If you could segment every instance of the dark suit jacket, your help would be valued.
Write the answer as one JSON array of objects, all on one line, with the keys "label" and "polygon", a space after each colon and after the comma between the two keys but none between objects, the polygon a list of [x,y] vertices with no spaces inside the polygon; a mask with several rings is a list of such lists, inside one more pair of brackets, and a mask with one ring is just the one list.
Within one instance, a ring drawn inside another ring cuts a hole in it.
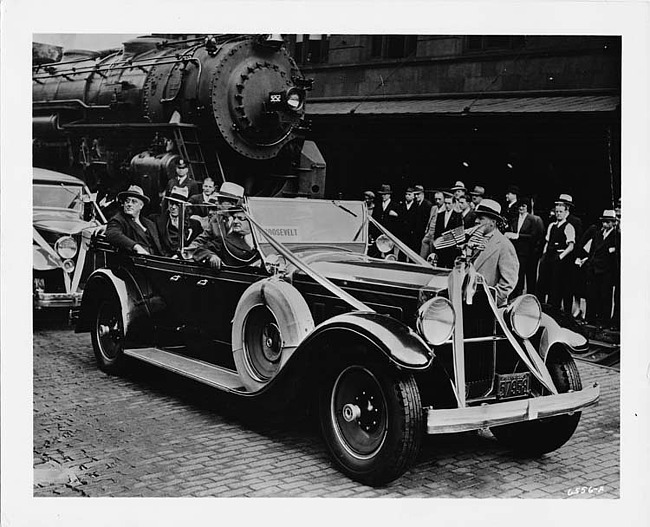
[{"label": "dark suit jacket", "polygon": [[[401,203],[398,211],[399,217],[398,219],[400,226],[397,233],[394,233],[401,239],[412,249],[416,246],[416,239],[415,230],[417,218],[417,205],[414,201],[408,210],[405,203]],[[417,240],[417,250],[419,250],[420,244],[420,240]]]},{"label": "dark suit jacket", "polygon": [[[164,254],[170,256],[176,254],[180,249],[179,244],[172,241],[168,228],[169,224],[169,216],[168,212],[148,216],[156,225]],[[185,220],[185,247],[199,235],[203,230],[200,222],[194,219],[187,217]]]},{"label": "dark suit jacket", "polygon": [[414,234],[417,239],[418,243],[420,243],[425,233],[429,220],[430,213],[432,208],[432,204],[429,200],[425,199],[418,205],[416,201],[415,226],[415,230]]},{"label": "dark suit jacket", "polygon": [[465,216],[462,216],[462,212],[461,215],[462,219],[464,228],[467,229],[472,227],[475,226],[476,222],[476,214],[474,211],[470,210]]},{"label": "dark suit jacket", "polygon": [[461,214],[457,212],[453,211],[446,226],[444,224],[445,212],[444,210],[438,213],[434,234],[434,240],[436,239],[446,231],[453,229],[459,226],[463,225],[463,220]]},{"label": "dark suit jacket", "polygon": [[[198,205],[205,204],[204,197],[202,192],[190,196],[188,202],[193,205]],[[208,214],[208,209],[205,207],[190,207],[190,214],[197,215],[205,218]]]},{"label": "dark suit jacket", "polygon": [[[538,253],[540,241],[544,236],[543,226],[531,214],[527,214],[519,232],[519,238],[511,240],[515,248],[517,255],[520,259],[527,259],[531,257],[535,257]],[[518,215],[510,224],[510,230],[517,234]]]},{"label": "dark suit jacket", "polygon": [[109,221],[106,230],[106,239],[116,248],[133,253],[133,248],[137,243],[148,249],[150,253],[160,255],[164,254],[164,250],[162,246],[156,224],[152,221],[145,217],[140,216],[140,221],[147,230],[147,234],[136,224],[132,217],[126,215],[123,211],[118,211]]},{"label": "dark suit jacket", "polygon": [[519,213],[518,211],[519,207],[519,202],[515,201],[514,203],[510,205],[506,202],[502,210],[502,216],[506,218],[508,224],[515,220]]},{"label": "dark suit jacket", "polygon": [[219,256],[225,265],[235,267],[250,265],[260,258],[258,251],[249,247],[243,239],[239,236],[229,233],[224,236],[225,227],[221,224],[221,220],[217,218],[209,224],[207,228],[190,244],[189,248],[193,250],[192,259],[199,262],[206,263],[213,254]]},{"label": "dark suit jacket", "polygon": [[[384,212],[382,209],[382,203],[381,201],[376,204],[373,211],[373,218],[383,225],[387,229],[392,233],[399,236],[399,203],[392,199]],[[393,210],[398,216],[396,217],[389,214]]]},{"label": "dark suit jacket", "polygon": [[615,227],[604,240],[602,228],[598,230],[593,237],[588,259],[586,263],[588,271],[596,275],[609,274],[613,274],[617,271],[618,261],[620,257],[618,253],[620,250],[620,240],[618,231]]},{"label": "dark suit jacket", "polygon": [[188,197],[193,195],[202,192],[198,182],[195,180],[190,178],[189,174],[183,183],[184,184],[180,184],[178,176],[175,176],[169,179],[167,184],[166,191],[167,196],[174,187],[187,187],[189,192]]}]

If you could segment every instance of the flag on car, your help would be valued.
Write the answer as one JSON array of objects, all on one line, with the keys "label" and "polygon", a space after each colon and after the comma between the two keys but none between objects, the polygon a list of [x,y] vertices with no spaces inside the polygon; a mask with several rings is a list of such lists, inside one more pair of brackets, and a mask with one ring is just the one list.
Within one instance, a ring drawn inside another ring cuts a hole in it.
[{"label": "flag on car", "polygon": [[435,240],[433,245],[435,249],[442,249],[455,246],[465,242],[465,231],[462,225],[451,230],[444,232],[440,237]]}]

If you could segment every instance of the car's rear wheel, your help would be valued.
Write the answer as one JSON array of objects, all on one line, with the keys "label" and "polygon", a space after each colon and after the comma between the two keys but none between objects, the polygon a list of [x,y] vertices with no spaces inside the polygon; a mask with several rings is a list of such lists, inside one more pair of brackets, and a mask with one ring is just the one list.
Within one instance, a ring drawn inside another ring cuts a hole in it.
[{"label": "car's rear wheel", "polygon": [[124,361],[123,346],[124,348],[124,331],[122,319],[121,307],[118,301],[112,298],[107,298],[100,301],[97,308],[94,325],[91,332],[93,348],[97,363],[100,369],[105,372],[111,374],[115,374],[119,373]]},{"label": "car's rear wheel", "polygon": [[353,479],[372,486],[383,485],[401,476],[415,460],[420,448],[424,425],[424,418],[418,388],[412,375],[403,373],[375,363],[346,365],[331,374],[321,391],[320,400],[320,419],[323,436],[334,461],[340,470]]},{"label": "car's rear wheel", "polygon": [[[543,419],[490,428],[493,435],[501,442],[517,453],[528,456],[538,456],[556,450],[566,443],[573,435],[578,425],[582,412],[575,412],[571,414],[566,414]],[[578,370],[573,358],[567,353],[561,352],[551,354],[547,362],[547,367],[559,393],[582,390],[582,386]]]}]

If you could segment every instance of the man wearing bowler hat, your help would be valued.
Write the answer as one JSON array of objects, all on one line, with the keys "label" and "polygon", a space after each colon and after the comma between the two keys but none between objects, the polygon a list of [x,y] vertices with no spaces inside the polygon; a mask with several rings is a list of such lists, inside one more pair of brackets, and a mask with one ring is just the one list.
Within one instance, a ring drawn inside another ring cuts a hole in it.
[{"label": "man wearing bowler hat", "polygon": [[164,253],[155,223],[145,217],[140,213],[150,200],[139,186],[131,185],[128,190],[118,193],[118,199],[122,204],[122,210],[118,212],[109,220],[106,230],[106,238],[114,247],[130,253],[146,255],[151,254],[160,255]]},{"label": "man wearing bowler hat", "polygon": [[519,271],[519,263],[514,246],[497,228],[497,223],[504,220],[501,215],[501,207],[496,201],[489,199],[483,199],[476,209],[477,220],[486,239],[484,249],[479,253],[474,262],[475,270],[482,275],[488,285],[496,288],[498,306],[504,305],[517,284]]},{"label": "man wearing bowler hat", "polygon": [[398,208],[398,204],[392,200],[392,191],[390,185],[386,184],[382,184],[378,192],[381,198],[381,202],[375,206],[373,213],[373,218],[384,226],[388,230],[397,236],[399,236],[398,231],[398,221],[399,215]]}]

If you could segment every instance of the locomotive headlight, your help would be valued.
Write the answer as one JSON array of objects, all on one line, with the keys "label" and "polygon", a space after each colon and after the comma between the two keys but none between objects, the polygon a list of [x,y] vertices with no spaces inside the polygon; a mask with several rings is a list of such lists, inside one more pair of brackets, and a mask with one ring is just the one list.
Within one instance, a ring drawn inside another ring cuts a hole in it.
[{"label": "locomotive headlight", "polygon": [[59,256],[63,259],[69,259],[73,258],[76,254],[78,249],[77,242],[70,236],[65,236],[58,239],[55,244],[55,250]]},{"label": "locomotive headlight", "polygon": [[533,336],[537,331],[541,323],[542,313],[541,305],[535,296],[527,294],[519,297],[506,308],[504,315],[509,326],[516,335],[523,339],[527,339]]},{"label": "locomotive headlight", "polygon": [[302,91],[295,88],[291,88],[287,91],[286,98],[286,103],[289,109],[295,111],[299,111],[303,108],[304,104],[304,94]]},{"label": "locomotive headlight", "polygon": [[393,250],[394,246],[394,242],[386,235],[382,234],[376,239],[375,243],[378,250],[382,253],[387,253]]},{"label": "locomotive headlight", "polygon": [[440,297],[434,297],[423,304],[418,311],[416,325],[419,332],[431,345],[439,345],[446,341],[451,335],[453,331],[455,323],[455,312],[451,303],[448,299]]}]

